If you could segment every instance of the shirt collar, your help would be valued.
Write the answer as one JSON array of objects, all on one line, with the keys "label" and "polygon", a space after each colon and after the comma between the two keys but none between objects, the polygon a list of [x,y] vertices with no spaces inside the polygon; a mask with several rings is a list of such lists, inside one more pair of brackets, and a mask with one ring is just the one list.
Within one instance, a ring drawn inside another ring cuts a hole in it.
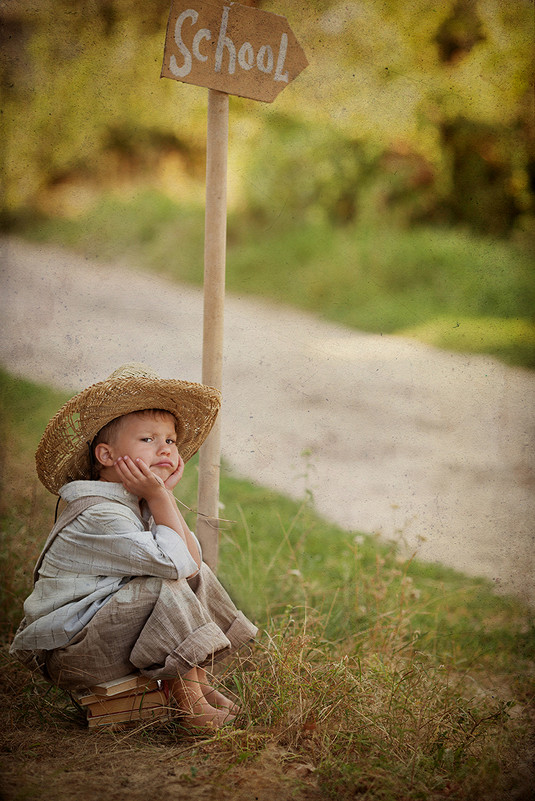
[{"label": "shirt collar", "polygon": [[79,498],[89,496],[100,496],[123,504],[127,506],[139,516],[140,512],[140,507],[138,497],[126,490],[121,483],[99,481],[81,480],[77,480],[68,483],[62,486],[59,492],[60,496],[68,503]]}]

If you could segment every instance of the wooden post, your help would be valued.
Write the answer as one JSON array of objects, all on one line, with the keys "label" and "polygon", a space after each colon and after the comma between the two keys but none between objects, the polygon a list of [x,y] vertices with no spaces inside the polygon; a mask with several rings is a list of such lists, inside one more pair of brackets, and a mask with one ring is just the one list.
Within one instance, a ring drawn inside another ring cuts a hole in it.
[{"label": "wooden post", "polygon": [[[229,95],[210,88],[208,96],[205,231],[204,262],[204,298],[202,382],[222,390],[222,380],[226,240],[228,124]],[[199,452],[199,472],[197,534],[203,550],[203,559],[213,570],[217,569],[219,537],[218,522],[221,425],[219,416],[215,425]]]}]

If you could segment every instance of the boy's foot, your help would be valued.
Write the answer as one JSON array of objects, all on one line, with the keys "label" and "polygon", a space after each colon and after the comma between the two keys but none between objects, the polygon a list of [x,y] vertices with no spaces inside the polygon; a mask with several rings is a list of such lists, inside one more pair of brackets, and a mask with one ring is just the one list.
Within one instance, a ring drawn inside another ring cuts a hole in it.
[{"label": "boy's foot", "polygon": [[241,710],[238,704],[233,701],[214,688],[207,687],[204,697],[209,704],[217,709],[226,710],[234,717],[238,715]]},{"label": "boy's foot", "polygon": [[181,710],[183,717],[183,722],[188,728],[206,730],[214,730],[218,729],[234,720],[236,716],[231,714],[227,709],[217,709],[207,704],[195,704],[194,710]]}]

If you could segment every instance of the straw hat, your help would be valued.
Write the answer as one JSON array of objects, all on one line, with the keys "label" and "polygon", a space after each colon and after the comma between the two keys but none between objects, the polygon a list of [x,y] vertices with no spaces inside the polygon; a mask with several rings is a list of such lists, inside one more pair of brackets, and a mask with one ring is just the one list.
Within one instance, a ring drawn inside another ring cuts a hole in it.
[{"label": "straw hat", "polygon": [[172,379],[163,379],[142,364],[130,363],[120,367],[105,380],[89,387],[69,400],[50,421],[45,430],[36,452],[36,465],[39,478],[46,488],[55,495],[66,482],[91,478],[90,446],[97,433],[113,419],[135,411],[146,409],[163,409],[173,414],[177,421],[177,446],[185,462],[190,459],[198,450],[208,435],[215,421],[221,402],[220,392],[216,389],[205,385]]}]

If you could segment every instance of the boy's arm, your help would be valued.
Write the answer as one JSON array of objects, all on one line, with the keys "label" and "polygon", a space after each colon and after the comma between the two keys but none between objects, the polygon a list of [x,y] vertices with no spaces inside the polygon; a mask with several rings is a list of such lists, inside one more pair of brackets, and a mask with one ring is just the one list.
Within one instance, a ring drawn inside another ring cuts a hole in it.
[{"label": "boy's arm", "polygon": [[161,478],[152,473],[146,464],[140,459],[133,461],[129,456],[117,460],[116,467],[122,478],[122,482],[126,489],[139,497],[144,498],[148,505],[154,521],[158,525],[164,525],[173,530],[183,539],[190,554],[200,569],[201,563],[201,556],[198,546],[177,506],[176,501],[170,490],[166,488]]}]

